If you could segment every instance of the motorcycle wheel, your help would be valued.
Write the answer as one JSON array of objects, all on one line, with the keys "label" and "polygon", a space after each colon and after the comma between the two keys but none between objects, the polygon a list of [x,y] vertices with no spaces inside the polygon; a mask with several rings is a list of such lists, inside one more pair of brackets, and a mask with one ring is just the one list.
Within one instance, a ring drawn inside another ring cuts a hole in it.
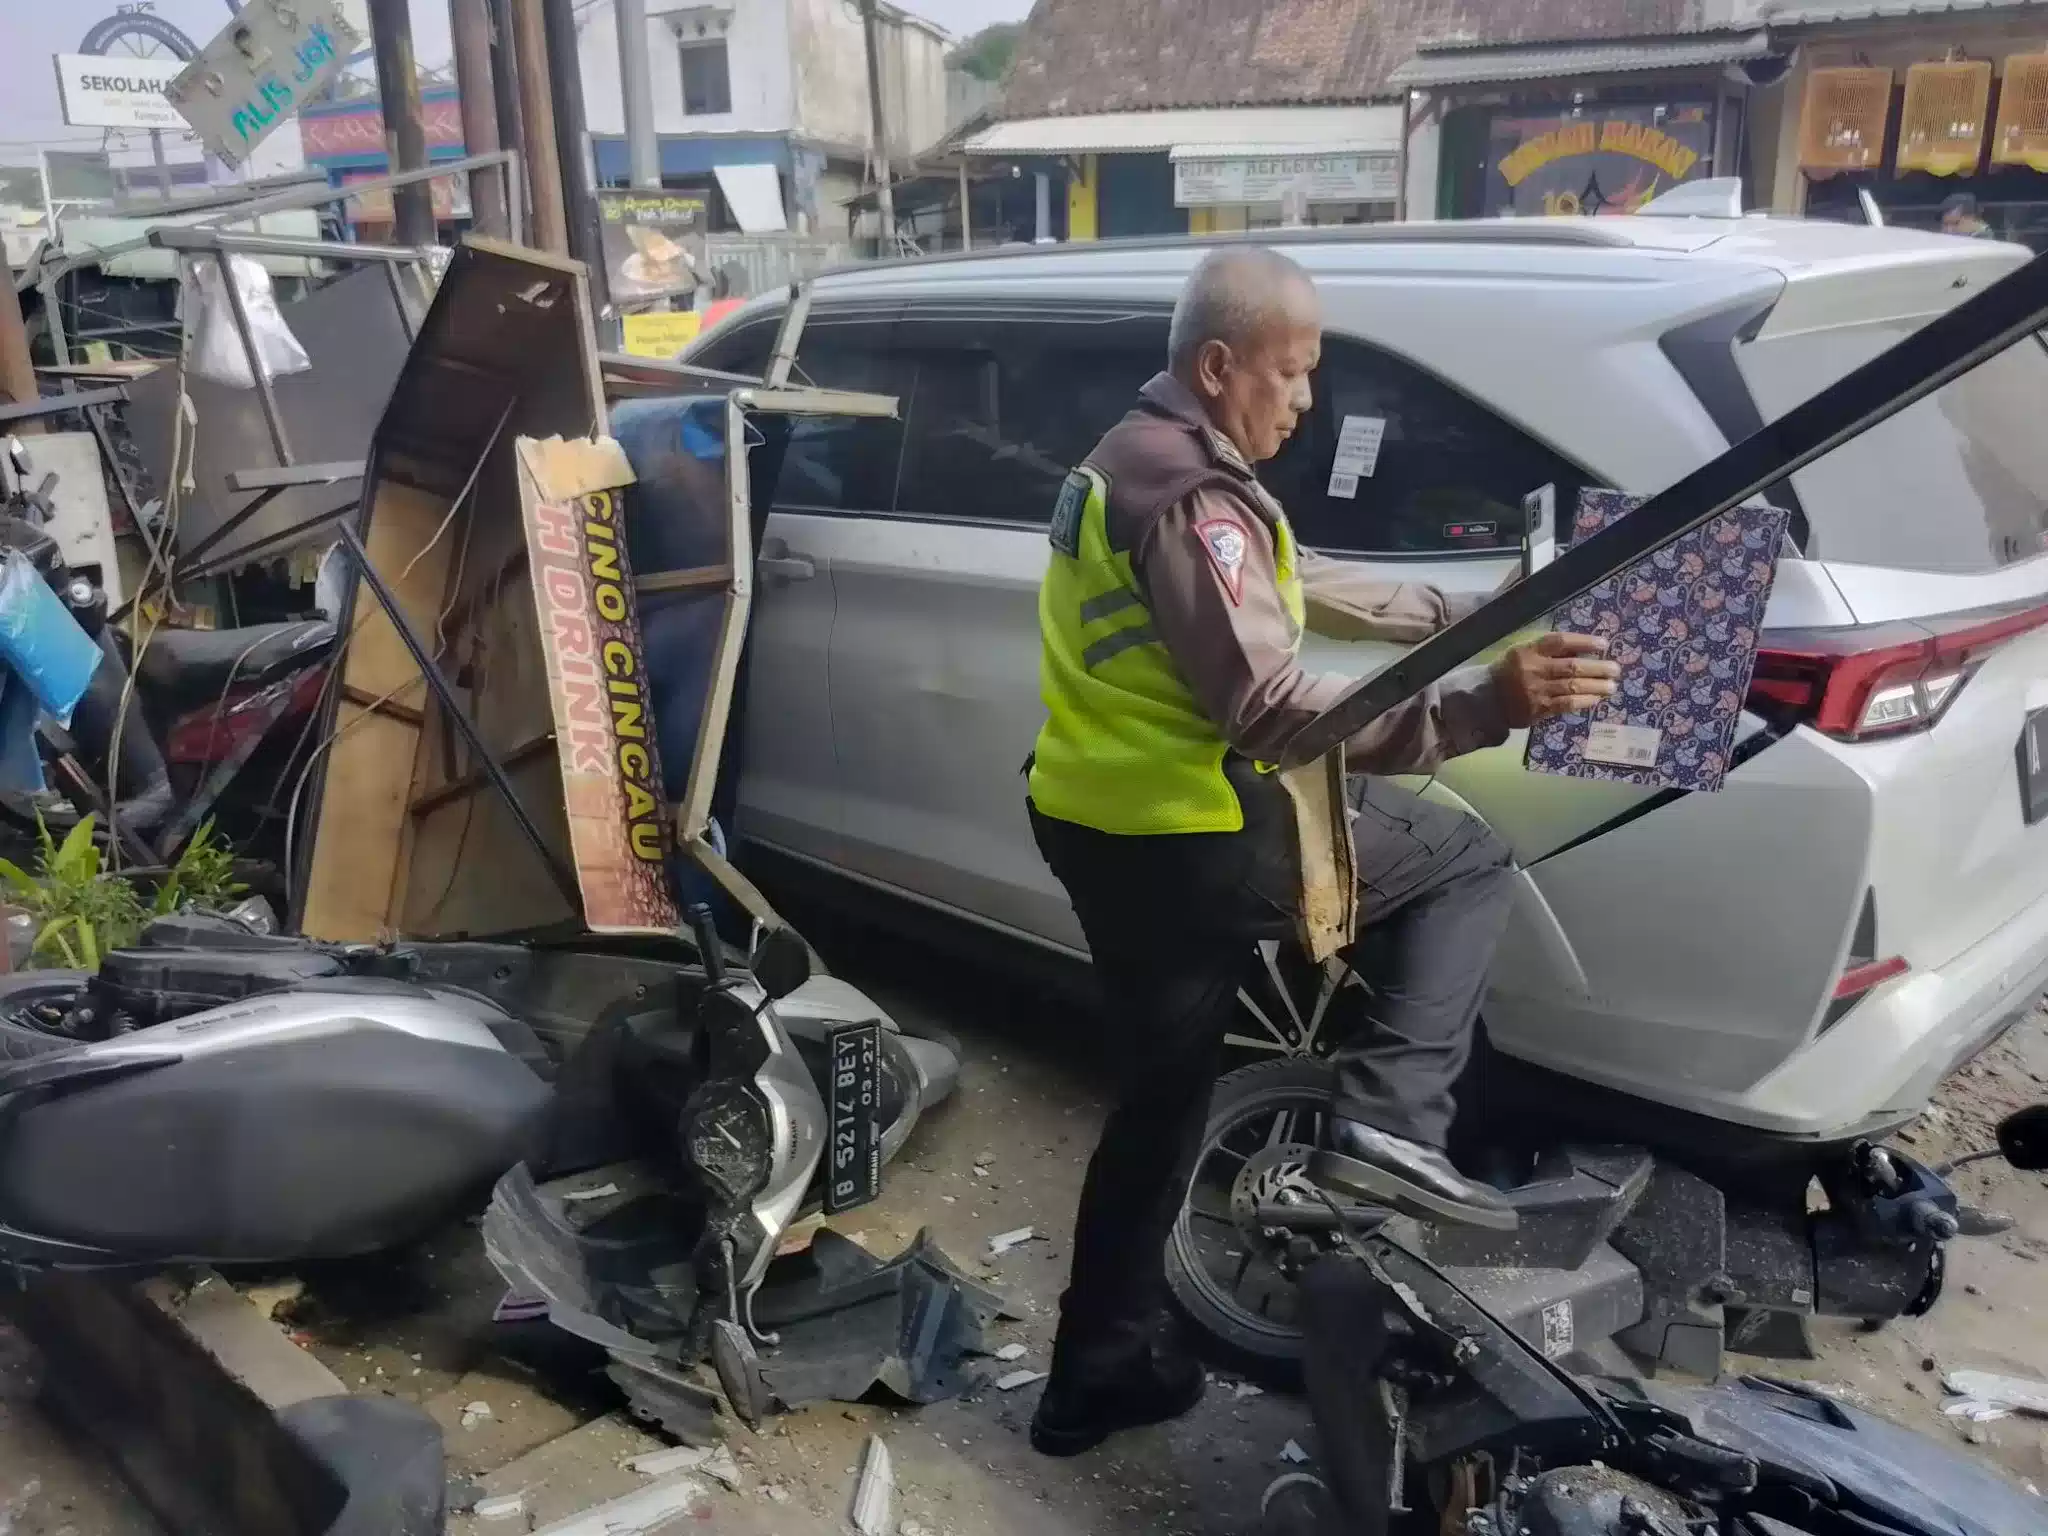
[{"label": "motorcycle wheel", "polygon": [[1250,1211],[1290,1187],[1307,1188],[1306,1169],[1332,1095],[1335,1075],[1328,1064],[1301,1055],[1242,1068],[1218,1080],[1191,1186],[1165,1248],[1165,1270],[1172,1298],[1188,1324],[1212,1344],[1211,1351],[1247,1374],[1290,1386],[1298,1382],[1302,1343],[1294,1281],[1280,1268],[1280,1243],[1262,1233],[1249,1218]]}]

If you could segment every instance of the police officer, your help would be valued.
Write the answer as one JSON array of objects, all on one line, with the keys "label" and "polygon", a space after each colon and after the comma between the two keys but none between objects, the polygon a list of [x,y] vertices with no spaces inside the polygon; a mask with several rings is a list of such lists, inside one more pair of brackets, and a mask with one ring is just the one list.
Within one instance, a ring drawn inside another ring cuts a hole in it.
[{"label": "police officer", "polygon": [[[1442,1152],[1488,965],[1509,904],[1509,853],[1473,819],[1369,777],[1344,782],[1339,764],[1299,764],[1289,753],[1295,733],[1349,689],[1352,678],[1306,672],[1298,659],[1303,631],[1417,642],[1477,606],[1421,585],[1388,585],[1302,549],[1251,466],[1275,455],[1308,409],[1321,332],[1315,287],[1298,265],[1270,250],[1236,246],[1207,255],[1188,282],[1173,315],[1167,367],[1062,487],[1051,526],[1052,557],[1040,596],[1042,694],[1048,713],[1029,767],[1030,816],[1039,848],[1072,899],[1126,1054],[1117,1100],[1087,1172],[1050,1378],[1031,1428],[1034,1446],[1052,1456],[1081,1453],[1117,1430],[1178,1416],[1200,1399],[1204,1373],[1167,1323],[1162,1251],[1192,1175],[1234,1000],[1254,941],[1332,930],[1331,879],[1341,879],[1341,941],[1349,942],[1352,911],[1375,942],[1369,1033],[1337,1053],[1337,1096],[1310,1174],[1331,1188],[1437,1220],[1512,1227],[1513,1212],[1495,1191],[1462,1177]],[[1374,722],[1345,746],[1347,765],[1367,775],[1424,771],[1547,716],[1583,711],[1613,693],[1617,671],[1594,638],[1554,634],[1454,675]]]}]

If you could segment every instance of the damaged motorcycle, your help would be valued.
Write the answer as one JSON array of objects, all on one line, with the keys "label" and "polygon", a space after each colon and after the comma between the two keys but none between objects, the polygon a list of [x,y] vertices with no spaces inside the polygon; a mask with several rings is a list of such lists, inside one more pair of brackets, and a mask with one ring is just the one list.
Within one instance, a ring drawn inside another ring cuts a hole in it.
[{"label": "damaged motorcycle", "polygon": [[[1458,1530],[1466,1536],[2030,1536],[2048,1526],[2048,1506],[1960,1452],[1877,1418],[1810,1386],[1752,1376],[1713,1385],[1677,1385],[1567,1370],[1544,1345],[1447,1269],[1424,1258],[1413,1223],[1347,1214],[1322,1198],[1298,1194],[1258,1208],[1260,1222],[1315,1251],[1301,1272],[1302,1319],[1312,1345],[1304,1365],[1324,1475],[1297,1474],[1275,1482],[1266,1499],[1264,1536],[1365,1536]],[[2013,1114],[1999,1129],[1999,1152],[2018,1170],[2048,1167],[2048,1105]]]}]

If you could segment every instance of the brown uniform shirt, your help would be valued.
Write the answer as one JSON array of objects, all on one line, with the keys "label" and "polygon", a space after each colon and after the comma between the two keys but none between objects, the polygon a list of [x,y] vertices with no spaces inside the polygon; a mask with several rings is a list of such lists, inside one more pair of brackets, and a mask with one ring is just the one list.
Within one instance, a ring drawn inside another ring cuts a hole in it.
[{"label": "brown uniform shirt", "polygon": [[[1355,685],[1353,676],[1305,671],[1295,651],[1293,625],[1278,588],[1273,530],[1281,509],[1261,488],[1250,501],[1214,486],[1193,490],[1154,520],[1130,554],[1152,623],[1185,684],[1236,751],[1257,760],[1291,766],[1290,744],[1300,729]],[[1490,669],[1461,669],[1378,719],[1346,743],[1346,766],[1377,775],[1428,771],[1448,759],[1504,741],[1508,730]],[[1380,582],[1352,565],[1300,551],[1309,630],[1337,639],[1418,642],[1471,611],[1484,599],[1451,597],[1426,584]],[[1241,462],[1232,446],[1209,427],[1192,392],[1166,374],[1144,387],[1154,405],[1202,426],[1219,460]]]}]

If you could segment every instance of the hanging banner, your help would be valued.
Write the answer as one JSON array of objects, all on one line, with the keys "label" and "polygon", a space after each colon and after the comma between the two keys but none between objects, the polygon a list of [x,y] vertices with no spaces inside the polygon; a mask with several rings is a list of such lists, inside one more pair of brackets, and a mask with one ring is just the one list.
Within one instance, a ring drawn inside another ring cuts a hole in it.
[{"label": "hanging banner", "polygon": [[1397,197],[1398,163],[1395,154],[1357,153],[1282,155],[1267,157],[1181,155],[1174,153],[1175,205],[1189,207],[1281,204],[1293,198],[1308,204],[1392,202]]},{"label": "hanging banner", "polygon": [[1989,60],[1915,64],[1908,68],[1895,168],[1898,172],[1921,171],[1943,176],[1975,173],[1982,155],[1992,70]]},{"label": "hanging banner", "polygon": [[1886,137],[1893,83],[1892,70],[1873,68],[1836,68],[1812,70],[1807,82],[1800,127],[1799,167],[1804,170],[1829,173],[1873,168],[1879,163]]},{"label": "hanging banner", "polygon": [[2048,172],[2048,53],[2014,55],[2005,60],[1998,117],[1992,140],[1991,160],[1994,165],[2026,166],[2036,171]]},{"label": "hanging banner", "polygon": [[1567,117],[1497,114],[1490,124],[1483,216],[1611,215],[1632,213],[1651,198],[1709,171],[1713,136],[1712,108],[1705,103],[1584,108]]},{"label": "hanging banner", "polygon": [[702,195],[650,190],[606,190],[598,191],[604,254],[612,300],[620,304],[693,293],[699,280],[689,248],[707,232],[707,202]]}]

